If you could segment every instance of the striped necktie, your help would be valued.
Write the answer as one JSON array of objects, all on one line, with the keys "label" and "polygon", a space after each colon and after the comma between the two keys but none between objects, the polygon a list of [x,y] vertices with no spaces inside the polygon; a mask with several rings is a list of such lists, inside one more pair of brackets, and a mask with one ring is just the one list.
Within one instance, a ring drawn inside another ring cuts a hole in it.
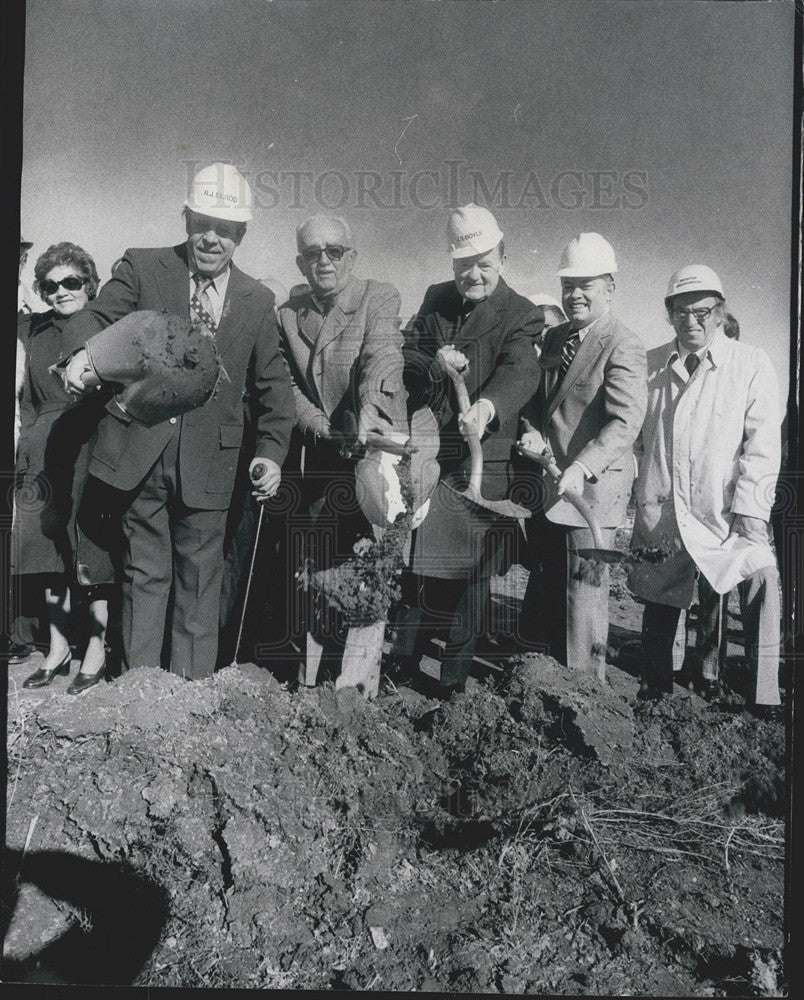
[{"label": "striped necktie", "polygon": [[565,377],[580,344],[580,339],[578,331],[572,331],[567,338],[562,350],[561,362],[556,387],[557,388],[561,385]]},{"label": "striped necktie", "polygon": [[192,322],[201,328],[202,332],[214,337],[217,325],[212,314],[211,303],[207,291],[213,279],[205,277],[197,272],[193,274],[195,289],[190,301],[190,313]]}]

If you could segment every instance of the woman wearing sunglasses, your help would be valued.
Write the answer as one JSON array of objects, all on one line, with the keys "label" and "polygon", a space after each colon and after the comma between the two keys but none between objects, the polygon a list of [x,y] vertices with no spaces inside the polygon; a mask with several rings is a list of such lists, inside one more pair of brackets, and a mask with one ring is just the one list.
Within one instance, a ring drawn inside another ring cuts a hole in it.
[{"label": "woman wearing sunglasses", "polygon": [[[21,424],[17,450],[15,508],[12,532],[12,570],[16,576],[33,576],[44,589],[49,628],[49,649],[41,666],[23,682],[26,689],[48,686],[57,675],[68,675],[71,661],[68,626],[71,610],[71,586],[77,597],[76,511],[86,476],[86,444],[97,426],[106,397],[102,392],[76,403],[49,369],[66,353],[62,336],[68,320],[94,298],[100,281],[93,258],[78,245],[66,242],[50,246],[36,261],[34,289],[50,308],[47,312],[30,314],[20,320],[20,338],[26,349],[25,373],[20,402]],[[105,675],[105,636],[107,617],[106,583],[82,594],[89,606],[90,633],[80,670],[67,690],[75,695],[97,684]],[[112,582],[112,566],[106,553],[88,544],[81,554],[82,570],[92,567],[92,579]]]}]

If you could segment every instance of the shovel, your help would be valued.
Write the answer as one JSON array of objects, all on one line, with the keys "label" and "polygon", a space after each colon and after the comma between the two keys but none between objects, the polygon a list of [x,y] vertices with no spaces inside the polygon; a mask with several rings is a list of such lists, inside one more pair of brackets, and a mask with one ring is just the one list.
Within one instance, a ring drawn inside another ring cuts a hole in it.
[{"label": "shovel", "polygon": [[[604,547],[601,529],[590,505],[579,492],[573,489],[567,489],[563,496],[573,504],[581,515],[586,521],[592,534],[594,547],[576,550],[579,558],[611,564],[622,562],[625,558],[625,554],[617,550],[608,549]],[[553,456],[549,449],[540,454],[519,444],[515,444],[517,452],[541,465],[556,483],[561,477],[561,471],[557,465]]]},{"label": "shovel", "polygon": [[[470,473],[468,486],[464,491],[457,490],[443,481],[439,481],[439,488],[443,487],[456,496],[460,497],[469,509],[482,509],[498,516],[517,520],[531,516],[531,511],[509,499],[497,500],[486,500],[482,495],[483,454],[480,438],[476,431],[472,431],[466,437],[470,452]],[[441,357],[439,361],[455,387],[458,408],[460,416],[465,416],[471,406],[465,382],[466,367],[460,370],[448,360]]]}]

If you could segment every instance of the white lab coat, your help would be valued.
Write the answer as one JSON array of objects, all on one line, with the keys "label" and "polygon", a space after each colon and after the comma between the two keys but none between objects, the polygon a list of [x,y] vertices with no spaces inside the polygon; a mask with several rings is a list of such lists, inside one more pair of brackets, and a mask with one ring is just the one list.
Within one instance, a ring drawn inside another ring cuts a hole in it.
[{"label": "white lab coat", "polygon": [[777,383],[769,358],[762,350],[729,338],[719,328],[691,379],[679,358],[675,341],[648,352],[648,410],[641,434],[642,457],[636,487],[636,507],[632,550],[661,548],[670,554],[660,562],[639,562],[630,573],[629,584],[636,597],[685,609],[692,603],[696,567],[718,593],[724,594],[759,569],[777,565],[770,543],[751,542],[729,533],[734,515],[741,514],[769,520],[781,458],[781,412]]}]

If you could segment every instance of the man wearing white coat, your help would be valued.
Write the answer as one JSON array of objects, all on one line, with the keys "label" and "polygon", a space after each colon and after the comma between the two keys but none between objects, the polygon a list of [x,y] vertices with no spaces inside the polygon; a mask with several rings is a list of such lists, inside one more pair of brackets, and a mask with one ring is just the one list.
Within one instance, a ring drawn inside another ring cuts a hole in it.
[{"label": "man wearing white coat", "polygon": [[739,585],[747,659],[758,669],[754,711],[762,717],[780,718],[778,676],[780,635],[780,615],[777,562],[769,540],[768,524],[780,463],[780,407],[776,377],[764,351],[728,338],[722,328],[727,306],[718,274],[706,266],[692,265],[677,271],[671,278],[664,303],[677,337],[648,353],[649,393],[647,414],[641,435],[643,451],[636,490],[636,509],[632,549],[638,560],[628,579],[634,595],[645,600],[642,637],[643,668],[640,698],[655,700],[672,691],[672,643],[681,608],[689,608],[698,572],[719,595]]}]

